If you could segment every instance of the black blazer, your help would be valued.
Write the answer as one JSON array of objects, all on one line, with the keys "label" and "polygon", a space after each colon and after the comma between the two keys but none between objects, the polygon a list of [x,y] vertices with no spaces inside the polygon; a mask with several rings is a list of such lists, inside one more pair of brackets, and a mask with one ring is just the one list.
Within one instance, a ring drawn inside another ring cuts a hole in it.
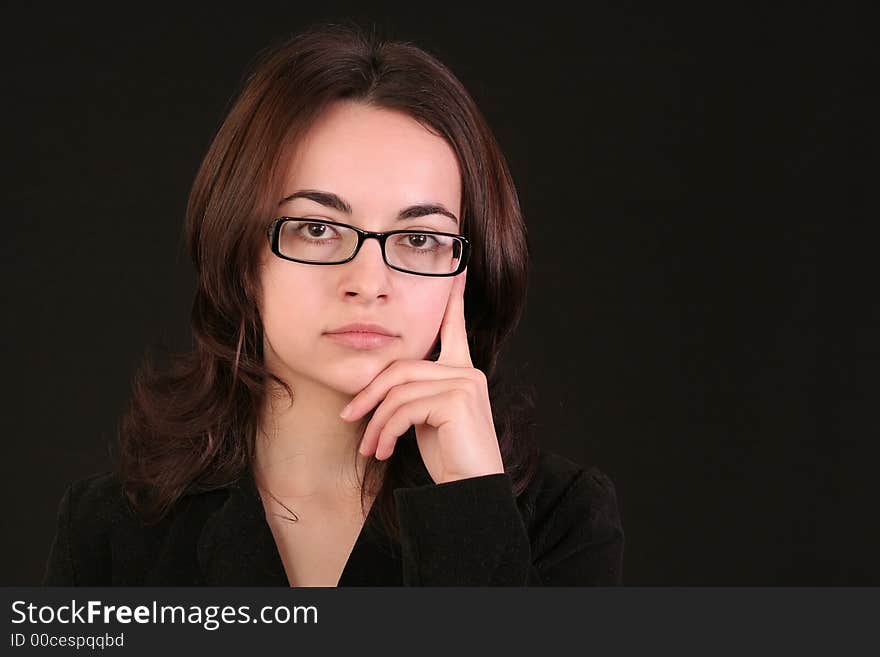
[{"label": "black blazer", "polygon": [[[436,485],[426,473],[419,486],[393,490],[401,529],[401,542],[394,541],[367,519],[344,568],[338,586],[447,586],[604,585],[621,584],[624,537],[613,483],[595,467],[583,468],[563,457],[544,450],[536,476],[522,495],[515,499],[508,473],[482,476]],[[59,504],[57,532],[51,545],[42,584],[46,585],[167,586],[229,585],[234,586],[289,586],[288,580],[251,473],[225,488],[183,496],[162,521],[152,527],[141,524],[132,512],[114,473],[103,473],[69,484]],[[379,504],[373,504],[369,516],[376,514]]]}]

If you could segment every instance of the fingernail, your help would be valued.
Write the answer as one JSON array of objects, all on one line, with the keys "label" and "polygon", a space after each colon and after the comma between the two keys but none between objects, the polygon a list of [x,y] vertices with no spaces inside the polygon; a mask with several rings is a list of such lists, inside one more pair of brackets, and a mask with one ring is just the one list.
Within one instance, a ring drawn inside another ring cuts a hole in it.
[{"label": "fingernail", "polygon": [[346,419],[350,411],[350,405],[347,405],[340,413],[340,417],[344,419]]}]

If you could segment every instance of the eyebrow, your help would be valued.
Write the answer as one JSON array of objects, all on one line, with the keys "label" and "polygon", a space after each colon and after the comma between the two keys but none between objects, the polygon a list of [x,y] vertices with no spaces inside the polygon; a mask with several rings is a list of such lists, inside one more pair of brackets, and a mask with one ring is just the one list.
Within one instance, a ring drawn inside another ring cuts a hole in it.
[{"label": "eyebrow", "polygon": [[[296,198],[304,198],[333,209],[351,215],[352,211],[351,207],[344,199],[333,193],[316,190],[300,190],[285,197],[280,201],[279,206]],[[409,206],[398,213],[397,220],[403,220],[437,214],[446,216],[458,224],[458,218],[440,203],[428,203]]]}]

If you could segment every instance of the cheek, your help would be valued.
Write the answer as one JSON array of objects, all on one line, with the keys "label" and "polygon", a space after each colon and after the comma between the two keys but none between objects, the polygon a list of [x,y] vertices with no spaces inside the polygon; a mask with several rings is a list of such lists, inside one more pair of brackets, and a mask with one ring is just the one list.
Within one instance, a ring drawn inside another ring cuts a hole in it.
[{"label": "cheek", "polygon": [[291,273],[268,269],[262,279],[262,297],[260,311],[266,337],[275,348],[282,349],[284,345],[290,345],[305,342],[311,334],[321,329],[318,323],[321,319],[322,298],[319,286],[309,284],[307,277],[289,275]]},{"label": "cheek", "polygon": [[404,325],[408,330],[407,339],[417,351],[429,348],[437,338],[445,311],[448,296],[448,292],[439,291],[416,295],[412,296],[405,305],[406,313]]}]

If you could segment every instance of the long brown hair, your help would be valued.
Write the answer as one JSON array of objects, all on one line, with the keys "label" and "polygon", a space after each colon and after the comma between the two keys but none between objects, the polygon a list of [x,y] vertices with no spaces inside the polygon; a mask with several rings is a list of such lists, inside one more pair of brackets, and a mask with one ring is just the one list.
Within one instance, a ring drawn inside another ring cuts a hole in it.
[{"label": "long brown hair", "polygon": [[[511,175],[496,140],[475,103],[450,70],[432,56],[412,43],[388,40],[350,24],[318,24],[261,52],[214,138],[197,173],[186,209],[185,238],[198,277],[191,318],[193,348],[173,355],[165,366],[156,366],[147,354],[134,378],[131,399],[119,423],[119,471],[127,499],[147,522],[161,518],[183,494],[227,486],[252,465],[260,411],[274,381],[294,397],[288,385],[266,369],[263,360],[263,330],[257,302],[259,295],[258,257],[281,190],[284,156],[330,102],[346,99],[404,112],[449,142],[458,158],[462,179],[462,231],[473,242],[465,299],[466,326],[473,364],[486,374],[503,461],[518,497],[535,472],[538,449],[532,432],[533,388],[503,381],[496,371],[500,349],[519,321],[526,301],[529,258],[527,234]],[[413,436],[404,435],[388,461],[369,460],[361,494],[375,483],[380,520],[391,534],[398,538],[393,488],[412,485],[423,466]]]}]

